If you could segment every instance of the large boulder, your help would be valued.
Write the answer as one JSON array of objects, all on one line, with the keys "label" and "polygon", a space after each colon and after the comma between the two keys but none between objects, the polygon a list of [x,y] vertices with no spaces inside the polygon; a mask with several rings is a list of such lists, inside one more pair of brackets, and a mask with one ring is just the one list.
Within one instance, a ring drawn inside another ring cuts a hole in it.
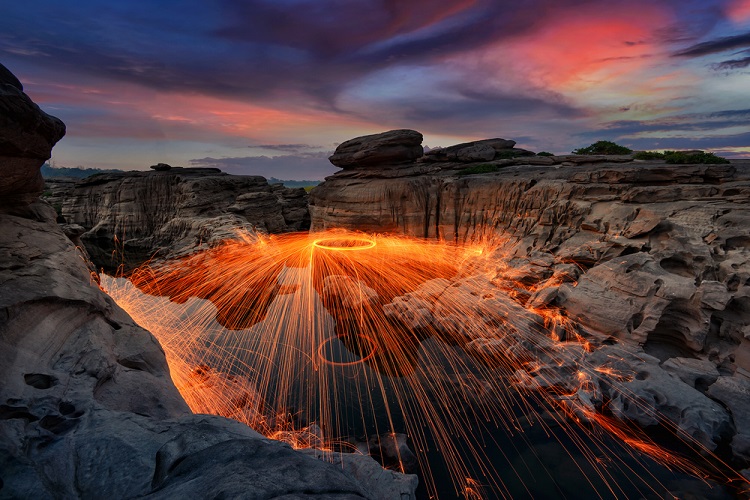
[{"label": "large boulder", "polygon": [[65,126],[62,121],[42,111],[23,91],[23,87],[15,76],[6,68],[0,64],[0,210],[8,210],[11,206],[16,210],[22,210],[41,194],[44,184],[40,171],[41,165],[50,158],[52,147],[65,135]]},{"label": "large boulder", "polygon": [[341,143],[336,149],[333,155],[329,157],[329,161],[334,165],[345,169],[395,164],[412,161],[423,155],[422,141],[423,135],[415,130],[401,129],[387,132],[359,137]]}]

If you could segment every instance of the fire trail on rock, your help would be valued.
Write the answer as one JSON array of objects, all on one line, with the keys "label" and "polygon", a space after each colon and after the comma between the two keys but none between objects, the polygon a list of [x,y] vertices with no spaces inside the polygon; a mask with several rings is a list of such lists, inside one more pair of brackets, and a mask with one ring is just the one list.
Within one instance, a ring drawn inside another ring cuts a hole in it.
[{"label": "fire trail on rock", "polygon": [[[240,420],[267,436],[285,441],[297,448],[317,448],[327,453],[360,452],[378,454],[385,465],[406,472],[419,471],[430,495],[446,494],[436,486],[430,453],[442,456],[458,497],[510,497],[510,487],[489,455],[498,453],[505,457],[505,468],[520,467],[510,451],[488,440],[480,427],[499,428],[508,435],[522,435],[532,426],[554,439],[560,439],[554,427],[565,432],[568,448],[586,463],[576,463],[592,490],[601,497],[626,496],[633,489],[662,495],[666,488],[645,468],[638,472],[644,478],[622,480],[633,473],[612,448],[614,435],[634,457],[644,453],[668,467],[700,477],[729,477],[718,459],[694,463],[660,446],[643,432],[607,414],[607,402],[597,399],[596,379],[615,385],[636,375],[585,364],[585,354],[598,348],[603,338],[583,334],[556,308],[540,303],[534,308],[527,298],[551,282],[530,284],[504,259],[502,241],[493,238],[473,245],[459,246],[404,237],[333,231],[322,233],[239,238],[179,260],[138,268],[127,280],[106,278],[101,285],[138,323],[153,332],[165,350],[175,384],[194,412],[217,414]],[[691,450],[710,455],[709,451],[678,429],[672,430]],[[404,445],[400,432],[409,435],[416,457]],[[351,437],[364,434],[364,445]]]}]

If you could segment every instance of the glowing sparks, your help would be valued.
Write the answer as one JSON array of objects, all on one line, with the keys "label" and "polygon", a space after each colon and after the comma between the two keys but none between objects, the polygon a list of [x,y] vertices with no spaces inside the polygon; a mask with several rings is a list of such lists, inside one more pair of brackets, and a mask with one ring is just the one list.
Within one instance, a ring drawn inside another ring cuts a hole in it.
[{"label": "glowing sparks", "polygon": [[[611,473],[613,452],[602,436],[610,435],[661,462],[695,474],[699,470],[683,458],[665,451],[645,436],[604,415],[579,397],[581,391],[595,391],[595,377],[605,377],[612,383],[626,382],[633,376],[607,367],[589,368],[581,360],[594,348],[593,339],[583,337],[560,311],[548,305],[528,304],[531,294],[563,279],[557,275],[542,283],[530,283],[522,271],[506,264],[500,242],[458,246],[407,238],[336,231],[228,241],[214,249],[176,261],[139,269],[126,280],[103,280],[103,286],[136,321],[154,333],[165,349],[174,382],[194,412],[221,414],[242,421],[271,438],[284,440],[296,448],[314,447],[332,454],[360,448],[350,436],[371,436],[370,449],[392,450],[393,465],[381,454],[382,464],[410,473],[414,467],[395,433],[404,428],[417,452],[416,461],[431,495],[437,494],[426,450],[439,449],[458,495],[470,498],[507,494],[507,487],[492,465],[480,428],[485,421],[512,434],[536,424],[552,437],[553,428],[538,415],[545,409],[556,412],[551,418],[573,438],[573,445],[594,470],[597,478],[588,480],[593,489],[596,480],[616,496],[625,494]],[[593,444],[574,437],[583,429],[592,436]],[[601,433],[586,430],[593,424]]]}]

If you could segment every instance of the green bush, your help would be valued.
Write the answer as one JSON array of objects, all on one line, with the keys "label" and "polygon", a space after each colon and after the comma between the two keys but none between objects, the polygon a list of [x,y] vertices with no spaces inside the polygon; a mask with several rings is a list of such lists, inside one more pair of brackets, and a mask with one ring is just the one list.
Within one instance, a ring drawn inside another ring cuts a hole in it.
[{"label": "green bush", "polygon": [[632,153],[632,150],[626,147],[622,146],[610,141],[598,141],[585,148],[580,148],[572,151],[573,154],[584,155],[623,155]]},{"label": "green bush", "polygon": [[480,164],[471,167],[465,168],[459,171],[458,171],[457,175],[460,176],[497,172],[499,170],[499,166],[494,164]]},{"label": "green bush", "polygon": [[665,157],[664,153],[661,153],[653,151],[640,151],[634,154],[634,159],[641,160],[653,160],[664,159]]},{"label": "green bush", "polygon": [[666,163],[673,164],[724,164],[731,163],[727,159],[717,156],[712,153],[687,153],[679,151],[665,151],[664,156]]},{"label": "green bush", "polygon": [[548,156],[546,157],[554,156],[554,154],[549,152],[543,151],[541,152],[539,152],[535,155],[540,156]]},{"label": "green bush", "polygon": [[500,151],[496,152],[494,159],[496,160],[501,159],[512,159],[521,156],[521,152],[510,150],[506,150],[508,151]]}]

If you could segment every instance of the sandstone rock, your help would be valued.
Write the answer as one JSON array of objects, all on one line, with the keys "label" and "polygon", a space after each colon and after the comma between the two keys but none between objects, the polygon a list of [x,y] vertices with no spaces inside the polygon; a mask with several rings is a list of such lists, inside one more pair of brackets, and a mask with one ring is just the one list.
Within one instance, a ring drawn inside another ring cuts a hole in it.
[{"label": "sandstone rock", "polygon": [[512,150],[515,144],[515,141],[496,138],[459,144],[450,147],[433,149],[424,154],[432,161],[452,161],[464,163],[487,161],[493,160],[498,152]]},{"label": "sandstone rock", "polygon": [[366,493],[368,498],[381,499],[409,500],[416,498],[415,492],[418,485],[417,475],[411,474],[402,474],[384,468],[370,457],[355,453],[345,454],[325,452],[314,449],[304,449],[302,453],[331,463],[335,466],[343,468],[344,472],[353,477]]},{"label": "sandstone rock", "polygon": [[699,359],[674,357],[667,360],[662,364],[662,368],[675,375],[687,384],[703,392],[719,378],[719,372],[713,362]]},{"label": "sandstone rock", "polygon": [[65,126],[60,120],[45,113],[22,91],[23,87],[15,76],[0,64],[0,166],[2,174],[0,178],[0,210],[7,211],[12,208],[21,211],[40,195],[44,184],[39,170],[44,161],[50,158],[52,146],[65,135]]},{"label": "sandstone rock", "polygon": [[403,129],[401,130],[392,130],[387,132],[354,138],[344,142],[339,145],[329,160],[334,165],[342,168],[369,167],[387,164],[396,164],[415,160],[423,155],[422,140],[422,134],[412,130]]},{"label": "sandstone rock", "polygon": [[[532,157],[514,159],[493,173],[457,176],[458,171],[487,162],[484,157],[462,164],[456,153],[475,142],[427,152],[421,162],[380,170],[355,168],[332,176],[314,190],[309,201],[313,229],[342,228],[401,233],[462,243],[497,235],[504,244],[494,257],[508,263],[494,275],[494,284],[505,290],[513,289],[513,281],[523,284],[512,293],[520,310],[509,310],[504,300],[479,299],[468,286],[438,283],[446,295],[445,302],[418,290],[385,306],[391,315],[421,330],[426,323],[440,335],[461,332],[454,340],[467,343],[481,356],[530,357],[540,355],[516,342],[512,347],[484,333],[460,328],[467,320],[443,306],[452,300],[469,301],[490,320],[485,324],[501,332],[547,331],[532,317],[513,322],[507,318],[524,316],[522,303],[536,307],[558,307],[584,332],[618,339],[630,346],[642,344],[649,360],[645,365],[656,386],[662,383],[686,397],[674,400],[672,415],[695,398],[705,408],[702,394],[718,374],[750,374],[750,240],[746,233],[750,223],[750,161],[734,160],[728,165],[668,165],[660,161],[632,163],[632,155],[599,157],[567,155],[551,157],[552,165],[532,165]],[[691,428],[704,440],[723,425],[714,418],[711,430],[691,421],[702,418],[696,412],[681,424]],[[542,388],[543,378],[522,374]],[[745,435],[738,435],[734,448],[740,452]],[[538,286],[534,296],[527,290]]]},{"label": "sandstone rock", "polygon": [[634,421],[643,426],[656,425],[665,419],[673,423],[710,450],[714,450],[719,442],[732,432],[731,418],[723,407],[694,388],[673,376],[659,366],[659,361],[636,347],[621,344],[614,346],[603,346],[586,357],[587,366],[597,367],[591,378],[598,386],[595,397],[601,396],[614,416],[619,419]]},{"label": "sandstone rock", "polygon": [[708,395],[724,404],[731,413],[737,432],[731,443],[734,454],[747,460],[750,459],[750,379],[739,376],[722,376],[716,382],[708,387]]},{"label": "sandstone rock", "polygon": [[96,267],[112,271],[121,265],[127,271],[154,257],[169,258],[199,250],[227,238],[236,238],[243,234],[251,237],[257,231],[275,233],[304,230],[308,227],[307,196],[303,188],[293,189],[269,185],[264,178],[257,176],[231,176],[214,169],[171,168],[167,171],[102,174],[79,181],[63,198],[61,213],[66,222],[80,225],[87,231],[80,237]]}]

